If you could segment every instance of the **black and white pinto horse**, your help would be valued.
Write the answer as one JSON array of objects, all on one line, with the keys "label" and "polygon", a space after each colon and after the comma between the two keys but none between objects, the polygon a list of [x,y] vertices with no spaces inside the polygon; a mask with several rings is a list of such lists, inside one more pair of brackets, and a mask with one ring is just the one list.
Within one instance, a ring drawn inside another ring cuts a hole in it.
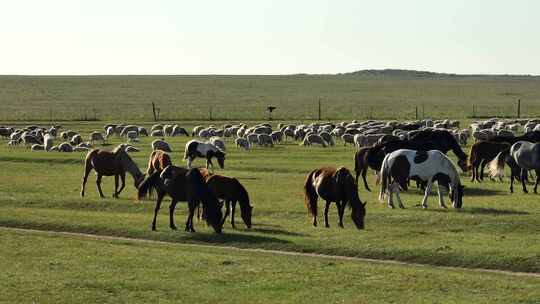
[{"label": "black and white pinto horse", "polygon": [[193,160],[198,157],[206,159],[206,168],[213,171],[213,165],[211,159],[215,157],[217,159],[219,166],[223,169],[224,167],[225,153],[212,143],[204,142],[196,140],[192,140],[187,142],[185,148],[184,158],[187,162],[187,167],[190,168]]},{"label": "black and white pinto horse", "polygon": [[[488,166],[491,176],[494,177],[498,176],[500,177],[504,175],[504,166],[508,161],[513,162],[521,169],[520,179],[521,181],[524,193],[528,193],[525,184],[527,180],[528,170],[535,170],[536,174],[536,180],[534,188],[534,193],[537,193],[537,188],[540,181],[540,143],[533,143],[526,141],[519,141],[515,143],[508,149],[502,151],[490,162]],[[513,193],[513,187],[514,177],[517,177],[512,169],[512,175],[510,179],[510,192]]]},{"label": "black and white pinto horse", "polygon": [[379,196],[379,200],[383,201],[386,193],[388,197],[387,203],[389,208],[394,208],[393,199],[393,194],[396,193],[397,198],[400,208],[404,208],[401,200],[399,194],[400,189],[407,191],[407,183],[409,179],[419,180],[427,183],[424,196],[421,204],[423,208],[427,208],[427,200],[434,182],[437,182],[438,186],[439,203],[441,208],[446,208],[443,199],[442,187],[447,191],[454,208],[461,208],[464,187],[461,185],[458,170],[452,161],[444,154],[437,150],[424,151],[420,150],[400,149],[386,155],[383,161],[381,172],[381,188]]}]

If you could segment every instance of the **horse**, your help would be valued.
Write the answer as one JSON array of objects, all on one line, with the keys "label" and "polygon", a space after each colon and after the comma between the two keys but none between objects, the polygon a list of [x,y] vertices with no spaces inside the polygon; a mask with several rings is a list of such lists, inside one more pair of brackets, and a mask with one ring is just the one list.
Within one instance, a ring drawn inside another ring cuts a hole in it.
[{"label": "horse", "polygon": [[161,172],[163,170],[168,166],[173,164],[170,155],[165,152],[161,150],[154,150],[150,155],[147,168],[146,175],[148,176],[157,171]]},{"label": "horse", "polygon": [[187,167],[190,168],[193,160],[198,157],[202,157],[206,158],[206,169],[213,169],[213,165],[211,160],[214,156],[217,160],[220,168],[224,169],[225,152],[224,152],[214,145],[210,143],[207,143],[196,140],[192,140],[187,142],[185,147],[184,158],[187,162]]},{"label": "horse", "polygon": [[211,226],[216,233],[221,233],[223,223],[222,218],[221,205],[216,197],[205,182],[201,172],[197,169],[188,169],[170,165],[166,167],[162,172],[157,171],[146,177],[144,181],[139,185],[138,194],[138,199],[141,200],[148,196],[154,191],[157,193],[156,202],[152,224],[152,231],[156,230],[157,215],[160,209],[161,203],[166,194],[172,199],[169,209],[170,228],[173,230],[177,229],[174,222],[174,211],[178,201],[184,201],[188,202],[189,212],[185,226],[185,232],[195,232],[193,224],[193,220],[195,209],[201,201],[205,211],[207,224]]},{"label": "horse", "polygon": [[457,156],[458,160],[457,164],[461,168],[463,172],[467,172],[467,162],[468,156],[464,153],[456,139],[451,132],[447,130],[433,129],[425,129],[418,132],[411,136],[410,141],[417,145],[421,147],[421,149],[426,151],[431,150],[438,150],[445,154],[450,150]]},{"label": "horse", "polygon": [[[87,153],[85,160],[85,166],[82,184],[81,197],[84,197],[85,191],[85,187],[89,173],[93,169],[95,170],[97,175],[96,183],[101,198],[105,197],[103,194],[101,187],[101,182],[102,176],[115,176],[115,191],[112,198],[117,198],[125,186],[125,178],[126,172],[130,173],[134,180],[134,184],[136,189],[144,177],[134,161],[131,158],[125,150],[125,145],[121,144],[112,151],[108,151],[99,149],[95,149]],[[121,186],[118,190],[119,176],[121,181]]]},{"label": "horse", "polygon": [[223,218],[223,222],[230,213],[231,217],[230,221],[233,229],[235,229],[235,219],[234,221],[236,203],[239,203],[241,211],[241,216],[245,224],[246,228],[251,228],[251,221],[253,208],[250,203],[249,195],[247,191],[244,187],[236,178],[232,178],[219,175],[210,175],[206,177],[206,182],[209,188],[213,191],[217,198],[225,201],[226,212]]},{"label": "horse", "polygon": [[504,142],[478,141],[471,146],[469,156],[469,167],[471,171],[471,182],[475,181],[479,182],[483,181],[484,171],[485,166],[493,159],[497,156],[498,153],[509,148],[511,144]]},{"label": "horse", "polygon": [[347,205],[352,209],[351,217],[357,229],[364,229],[364,220],[366,213],[366,203],[362,203],[358,195],[357,185],[352,175],[349,170],[343,167],[338,168],[330,167],[323,167],[311,171],[307,176],[304,185],[305,204],[313,220],[313,226],[317,227],[317,201],[319,196],[327,202],[324,211],[325,227],[329,228],[328,217],[328,213],[331,202],[335,202],[337,206],[339,219],[339,227],[343,228],[343,217],[345,209]]},{"label": "horse", "polygon": [[449,158],[443,152],[436,150],[424,151],[420,150],[400,149],[385,156],[381,170],[381,189],[379,195],[379,200],[383,201],[385,193],[388,192],[388,207],[394,208],[393,201],[393,194],[395,191],[400,209],[404,207],[399,195],[399,189],[407,190],[407,181],[410,179],[418,179],[427,182],[425,193],[422,203],[423,209],[427,208],[427,200],[432,188],[433,182],[437,181],[438,187],[439,204],[441,208],[446,208],[441,190],[441,187],[450,188],[448,192],[454,208],[458,209],[462,207],[463,187],[460,182],[458,170]]},{"label": "horse", "polygon": [[355,162],[354,166],[354,170],[356,174],[356,181],[358,184],[360,173],[362,175],[364,186],[366,190],[371,191],[367,183],[366,176],[368,168],[378,171],[381,167],[377,167],[371,162],[370,162],[368,157],[371,150],[371,148],[365,147],[359,149],[355,152],[354,161]]},{"label": "horse", "polygon": [[[520,170],[520,179],[522,184],[523,192],[528,193],[525,183],[528,175],[528,170],[535,170],[536,174],[536,179],[534,189],[534,193],[537,193],[537,188],[540,181],[540,143],[533,143],[526,141],[518,141],[512,145],[509,149],[506,149],[498,153],[496,157],[490,162],[488,166],[491,176],[502,176],[504,172],[504,166],[506,162],[513,161]],[[516,177],[516,170],[511,170],[510,187],[510,192],[513,193],[513,187],[514,177]]]}]

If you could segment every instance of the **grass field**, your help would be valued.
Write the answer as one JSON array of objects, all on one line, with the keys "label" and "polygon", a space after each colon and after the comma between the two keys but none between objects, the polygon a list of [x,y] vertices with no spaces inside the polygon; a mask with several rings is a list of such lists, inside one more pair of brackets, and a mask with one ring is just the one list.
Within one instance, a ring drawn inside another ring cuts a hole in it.
[{"label": "grass field", "polygon": [[270,104],[278,107],[274,114],[274,119],[289,120],[318,119],[318,100],[321,99],[321,119],[408,119],[415,118],[415,107],[418,107],[418,117],[447,118],[460,118],[478,116],[515,116],[517,98],[522,100],[521,115],[525,117],[540,116],[540,77],[500,76],[448,76],[426,77],[410,73],[373,75],[366,72],[355,75],[226,76],[88,76],[84,77],[62,76],[39,77],[35,76],[0,76],[0,120],[116,120],[147,121],[152,119],[151,102],[155,102],[160,111],[160,118],[164,120],[193,120],[224,119],[262,120],[267,118],[266,107]]},{"label": "grass field", "polygon": [[[227,222],[222,235],[216,235],[200,221],[195,223],[196,234],[168,229],[168,207],[164,205],[158,218],[158,232],[151,232],[150,227],[154,205],[152,201],[136,202],[131,176],[120,199],[112,199],[113,178],[105,178],[103,185],[107,199],[99,199],[92,174],[87,185],[87,196],[83,199],[79,195],[84,153],[57,153],[33,152],[23,147],[9,147],[0,138],[0,226],[84,233],[164,241],[172,243],[190,243],[266,249],[414,262],[429,265],[422,268],[328,261],[304,257],[286,257],[159,245],[88,240],[0,231],[2,267],[8,270],[0,273],[0,302],[104,302],[117,300],[145,302],[165,294],[163,301],[187,300],[237,302],[240,298],[247,302],[383,302],[438,303],[473,302],[538,303],[538,278],[511,278],[500,275],[449,270],[435,266],[452,266],[540,273],[540,200],[536,194],[508,193],[508,183],[488,182],[471,185],[468,175],[461,175],[466,187],[463,210],[440,210],[435,196],[430,198],[428,211],[417,207],[422,195],[415,187],[402,196],[407,210],[391,210],[377,201],[378,189],[371,174],[368,180],[374,192],[368,192],[360,185],[360,198],[367,202],[366,231],[356,231],[346,211],[345,229],[337,228],[337,211],[333,205],[330,214],[331,228],[312,228],[303,200],[302,187],[305,176],[311,169],[325,165],[353,167],[354,148],[340,145],[330,149],[300,147],[296,142],[281,144],[272,149],[256,148],[248,152],[238,151],[229,143],[225,168],[217,173],[238,178],[248,189],[254,206],[253,229],[244,229],[239,216],[236,231]],[[278,106],[273,118],[298,122],[317,117],[317,99],[321,97],[322,119],[415,118],[414,107],[424,105],[425,116],[461,119],[463,127],[471,120],[473,102],[476,116],[513,116],[516,99],[522,98],[522,116],[540,116],[540,77],[394,77],[367,75],[296,76],[158,76],[30,77],[0,76],[0,125],[52,124],[58,120],[65,128],[81,132],[84,137],[111,121],[136,123],[148,127],[152,124],[150,104],[153,100],[161,110],[160,119],[178,122],[188,129],[195,125],[239,121],[253,123],[266,118],[265,108],[269,103]],[[143,151],[131,155],[143,171],[146,167],[152,138],[143,138],[137,146]],[[174,164],[183,165],[181,155],[187,138],[166,138],[172,144]],[[187,207],[181,202],[176,211],[177,226],[183,227]],[[197,286],[214,289],[215,293],[193,288],[193,283],[183,278],[192,274]],[[122,141],[114,137],[106,148],[111,148]],[[179,267],[172,267],[165,259],[172,256]],[[214,121],[207,121],[211,107]],[[346,277],[348,283],[341,284],[340,276]],[[220,295],[227,292],[233,295],[228,299]]]},{"label": "grass field", "polygon": [[295,257],[236,251],[123,241],[95,240],[72,237],[16,232],[0,229],[0,265],[3,269],[0,273],[0,303],[146,303],[150,302],[173,303],[399,303],[536,303],[540,296],[538,286],[539,278],[533,278],[426,267],[386,265],[318,258]]}]

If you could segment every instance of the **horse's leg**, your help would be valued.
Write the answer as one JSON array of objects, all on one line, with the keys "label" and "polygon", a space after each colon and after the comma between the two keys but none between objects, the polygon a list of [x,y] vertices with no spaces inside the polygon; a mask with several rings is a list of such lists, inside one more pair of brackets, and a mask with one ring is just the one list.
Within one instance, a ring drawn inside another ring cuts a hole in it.
[{"label": "horse's leg", "polygon": [[120,176],[120,180],[121,184],[119,189],[117,193],[117,198],[121,192],[122,192],[125,187],[125,180],[126,176],[125,172],[124,172],[119,175]]},{"label": "horse's leg", "polygon": [[[484,179],[484,172],[485,168],[488,163],[488,161],[489,160],[486,159],[482,160],[482,161],[480,165],[480,181],[483,181]],[[477,177],[478,179],[478,175],[477,173]]]},{"label": "horse's leg", "polygon": [[97,175],[96,182],[96,183],[98,190],[99,193],[101,198],[102,198],[106,197],[104,196],[102,191],[101,186],[102,175],[98,173]]},{"label": "horse's leg", "polygon": [[[233,229],[235,229],[235,211],[236,203],[237,203],[236,201],[232,201],[232,203],[230,207],[231,209],[231,224]],[[229,207],[227,204],[227,208]],[[227,212],[229,212],[228,209]]]},{"label": "horse's leg", "polygon": [[510,192],[513,193],[514,191],[513,187],[515,176],[515,170],[511,168],[510,185]]},{"label": "horse's leg", "polygon": [[444,199],[440,183],[438,181],[437,183],[438,191],[439,203],[440,207],[445,209],[447,208],[445,204],[444,203]]},{"label": "horse's leg", "polygon": [[193,158],[192,160],[191,156],[188,156],[187,161],[187,168],[190,169],[192,168],[192,164]]},{"label": "horse's leg", "polygon": [[528,193],[528,192],[526,188],[526,184],[527,176],[528,174],[526,169],[521,169],[521,179],[523,190],[524,193]]},{"label": "horse's leg", "polygon": [[193,201],[189,201],[188,204],[189,212],[188,217],[186,223],[185,231],[188,232],[195,232],[193,225],[193,219],[195,211],[195,208],[199,205],[198,202]]},{"label": "horse's leg", "polygon": [[344,228],[343,222],[343,218],[346,204],[346,202],[342,201],[343,202],[338,202],[336,203],[338,210],[339,223],[338,223],[340,228]]},{"label": "horse's leg", "polygon": [[371,191],[368,185],[366,178],[367,173],[368,169],[368,168],[366,165],[365,167],[361,169],[363,170],[361,172],[365,188],[367,189],[365,190]]},{"label": "horse's leg", "polygon": [[477,168],[476,163],[472,163],[471,174],[471,180],[469,181],[474,182],[476,180],[477,176]]},{"label": "horse's leg", "polygon": [[326,201],[326,203],[324,211],[325,227],[327,228],[331,227],[329,225],[328,217],[328,213],[331,202],[330,201]]},{"label": "horse's leg", "polygon": [[396,192],[394,193],[396,193],[396,197],[398,202],[398,205],[400,209],[405,209],[405,208],[402,202],[400,195],[399,187],[398,187]]},{"label": "horse's leg", "polygon": [[93,168],[89,166],[85,166],[85,172],[83,176],[81,192],[81,197],[84,197],[85,191],[85,187],[88,177],[88,176],[92,169]]},{"label": "horse's leg", "polygon": [[422,208],[427,209],[428,207],[427,203],[428,197],[431,192],[432,184],[433,186],[433,181],[430,179],[427,183],[426,189],[425,190],[425,194],[421,204],[422,206]]},{"label": "horse's leg", "polygon": [[537,188],[540,181],[540,171],[539,169],[535,169],[536,177],[535,185],[534,189],[534,193],[537,194]]},{"label": "horse's leg", "polygon": [[118,190],[119,180],[119,176],[117,175],[114,176],[115,182],[115,186],[114,191],[113,198],[118,198]]},{"label": "horse's leg", "polygon": [[395,188],[398,188],[395,181],[393,182],[392,182],[388,188],[388,193],[387,204],[389,208],[393,209],[395,208],[393,202],[393,197],[394,191],[399,191],[399,190]]},{"label": "horse's leg", "polygon": [[157,215],[160,209],[162,201],[164,196],[162,193],[158,193],[158,197],[157,198],[155,207],[154,211],[154,215],[152,223],[152,230],[155,231],[156,231],[156,227]]},{"label": "horse's leg", "polygon": [[174,213],[177,202],[177,200],[173,198],[169,207],[170,223],[170,227],[172,230],[176,230],[177,228],[174,223]]}]

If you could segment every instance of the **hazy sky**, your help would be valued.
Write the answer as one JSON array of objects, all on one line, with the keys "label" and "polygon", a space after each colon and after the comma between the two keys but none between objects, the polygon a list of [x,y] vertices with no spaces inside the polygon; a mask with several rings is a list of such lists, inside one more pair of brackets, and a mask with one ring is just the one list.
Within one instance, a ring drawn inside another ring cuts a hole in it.
[{"label": "hazy sky", "polygon": [[503,73],[540,74],[540,1],[534,0],[377,0],[319,0],[155,0],[149,1],[125,0],[0,0],[0,74],[255,74],[334,73],[366,69],[398,68],[460,73]]}]

